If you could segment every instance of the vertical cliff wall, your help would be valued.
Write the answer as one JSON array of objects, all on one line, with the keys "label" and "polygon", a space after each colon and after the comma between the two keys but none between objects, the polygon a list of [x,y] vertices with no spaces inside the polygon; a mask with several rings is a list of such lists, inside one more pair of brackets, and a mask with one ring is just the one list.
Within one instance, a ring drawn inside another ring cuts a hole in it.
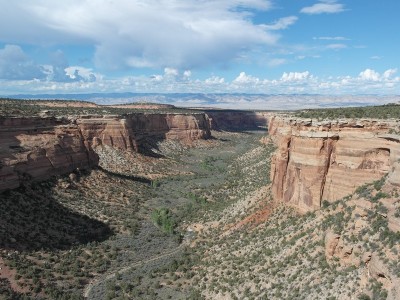
[{"label": "vertical cliff wall", "polygon": [[388,133],[390,129],[397,129],[397,122],[393,121],[365,120],[356,121],[352,120],[344,120],[319,122],[310,120],[272,117],[269,123],[269,133],[277,148],[272,161],[271,171],[272,191],[276,200],[284,202],[294,206],[301,212],[311,211],[320,208],[322,200],[333,201],[339,199],[354,192],[357,187],[380,178],[391,170],[395,163],[400,157],[400,151],[399,136]]},{"label": "vertical cliff wall", "polygon": [[80,128],[85,139],[95,146],[101,144],[130,151],[139,151],[140,145],[147,139],[164,139],[179,140],[183,142],[189,143],[195,140],[211,138],[208,116],[202,113],[196,114],[150,114],[138,113],[121,117],[119,116],[112,116],[81,118],[76,121]]},{"label": "vertical cliff wall", "polygon": [[0,118],[0,191],[15,188],[25,181],[34,180],[44,180],[54,175],[69,173],[78,168],[84,169],[98,165],[98,157],[93,148],[101,144],[128,151],[139,151],[141,143],[148,139],[174,139],[189,143],[197,139],[205,139],[210,137],[209,120],[205,114],[145,114],[139,113],[122,116],[89,116],[73,118],[43,118],[37,117],[11,118]]},{"label": "vertical cliff wall", "polygon": [[65,119],[30,117],[32,118],[4,118],[0,119],[0,190],[15,188],[19,186],[21,182],[33,179],[45,179],[51,176],[70,172],[78,168],[86,168],[97,164],[98,158],[82,135],[79,126],[71,123]]}]

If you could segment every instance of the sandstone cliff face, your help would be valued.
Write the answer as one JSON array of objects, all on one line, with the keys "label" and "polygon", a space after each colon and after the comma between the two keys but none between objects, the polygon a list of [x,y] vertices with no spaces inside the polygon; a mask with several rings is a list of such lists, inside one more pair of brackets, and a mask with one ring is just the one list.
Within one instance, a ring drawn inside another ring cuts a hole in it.
[{"label": "sandstone cliff face", "polygon": [[138,152],[141,144],[146,138],[155,139],[167,139],[178,140],[188,143],[198,139],[206,139],[211,137],[208,118],[205,114],[147,114],[139,113],[122,117],[116,116],[94,117],[82,119],[78,119],[77,123],[81,128],[84,138],[94,146],[101,144],[125,150]]},{"label": "sandstone cliff face", "polygon": [[134,114],[123,116],[94,116],[80,117],[75,119],[30,117],[26,118],[0,118],[0,191],[18,187],[23,182],[29,180],[44,180],[54,175],[69,173],[78,168],[83,169],[98,165],[98,157],[93,148],[102,144],[128,151],[139,151],[141,143],[147,139],[174,139],[189,143],[197,139],[207,139],[210,135],[209,122],[206,115],[202,114]]},{"label": "sandstone cliff face", "polygon": [[54,175],[71,172],[77,168],[86,168],[97,164],[97,156],[82,136],[79,126],[70,123],[65,119],[30,117],[32,118],[6,118],[0,119],[0,190],[16,188],[24,181],[34,179],[46,179]]},{"label": "sandstone cliff face", "polygon": [[[312,211],[319,208],[323,200],[332,201],[339,199],[354,192],[357,187],[365,183],[379,179],[385,174],[389,172],[400,156],[400,149],[399,136],[388,134],[389,129],[397,127],[397,123],[393,121],[361,120],[362,121],[341,120],[333,122],[318,122],[310,120],[299,120],[277,117],[271,117],[269,124],[270,135],[278,148],[272,160],[271,175],[273,193],[276,199],[292,205],[298,208],[300,212]],[[398,177],[394,175],[392,180],[396,181]]]}]

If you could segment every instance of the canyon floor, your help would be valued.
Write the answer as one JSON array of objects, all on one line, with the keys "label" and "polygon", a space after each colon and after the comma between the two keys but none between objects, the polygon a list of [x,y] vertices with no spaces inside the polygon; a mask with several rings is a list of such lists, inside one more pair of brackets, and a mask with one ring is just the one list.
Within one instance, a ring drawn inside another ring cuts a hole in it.
[{"label": "canyon floor", "polygon": [[100,168],[88,171],[76,171],[68,176],[59,176],[45,182],[35,183],[1,194],[0,229],[0,299],[269,299],[384,299],[398,296],[400,235],[389,229],[388,214],[400,218],[398,196],[400,191],[381,180],[358,189],[356,193],[331,204],[326,203],[320,211],[300,215],[290,208],[274,202],[270,194],[270,157],[274,150],[263,131],[251,132],[212,132],[213,139],[196,141],[189,146],[174,141],[163,141],[149,146],[147,155],[123,152],[105,146],[95,149],[100,158]]}]

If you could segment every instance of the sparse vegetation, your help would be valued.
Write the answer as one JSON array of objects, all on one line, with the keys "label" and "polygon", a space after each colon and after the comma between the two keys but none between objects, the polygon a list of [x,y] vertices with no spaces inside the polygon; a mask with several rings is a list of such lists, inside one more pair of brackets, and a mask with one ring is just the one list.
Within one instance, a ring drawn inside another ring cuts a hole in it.
[{"label": "sparse vegetation", "polygon": [[374,106],[352,107],[329,108],[323,109],[312,109],[297,111],[295,114],[295,116],[303,118],[309,118],[323,120],[331,120],[343,118],[369,118],[384,119],[393,118],[397,119],[400,118],[400,105],[394,104],[386,104],[388,105]]}]

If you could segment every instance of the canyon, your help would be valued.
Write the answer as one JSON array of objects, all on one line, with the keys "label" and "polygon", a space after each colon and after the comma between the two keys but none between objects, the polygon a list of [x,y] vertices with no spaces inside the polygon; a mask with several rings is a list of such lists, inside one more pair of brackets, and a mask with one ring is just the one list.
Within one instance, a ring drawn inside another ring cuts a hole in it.
[{"label": "canyon", "polygon": [[268,123],[269,139],[277,148],[273,157],[271,171],[272,191],[275,201],[289,204],[297,208],[302,213],[319,209],[324,201],[333,202],[354,192],[357,187],[379,179],[386,174],[390,173],[389,179],[393,184],[400,185],[398,162],[400,151],[400,136],[389,132],[397,132],[400,125],[395,121],[369,120],[356,120],[320,121],[308,119],[299,119],[260,112],[226,111],[210,111],[191,113],[133,113],[125,115],[99,115],[59,117],[4,117],[0,119],[0,158],[1,162],[0,175],[0,190],[16,188],[28,180],[43,180],[55,175],[68,174],[77,169],[87,169],[98,165],[99,159],[95,149],[102,145],[130,152],[143,152],[147,144],[162,140],[176,140],[188,145],[197,140],[211,138],[211,130],[242,130],[258,128]]},{"label": "canyon", "polygon": [[151,299],[189,299],[237,299],[265,297],[273,299],[330,298],[346,299],[352,294],[359,296],[366,293],[374,299],[398,299],[400,212],[399,126],[397,120],[355,119],[318,120],[298,117],[294,114],[242,111],[161,109],[145,111],[140,109],[93,107],[89,105],[85,114],[71,106],[68,111],[37,108],[34,115],[0,117],[0,199],[3,208],[0,212],[0,294],[42,296],[53,300],[72,291],[77,299],[102,299],[121,297]]}]

